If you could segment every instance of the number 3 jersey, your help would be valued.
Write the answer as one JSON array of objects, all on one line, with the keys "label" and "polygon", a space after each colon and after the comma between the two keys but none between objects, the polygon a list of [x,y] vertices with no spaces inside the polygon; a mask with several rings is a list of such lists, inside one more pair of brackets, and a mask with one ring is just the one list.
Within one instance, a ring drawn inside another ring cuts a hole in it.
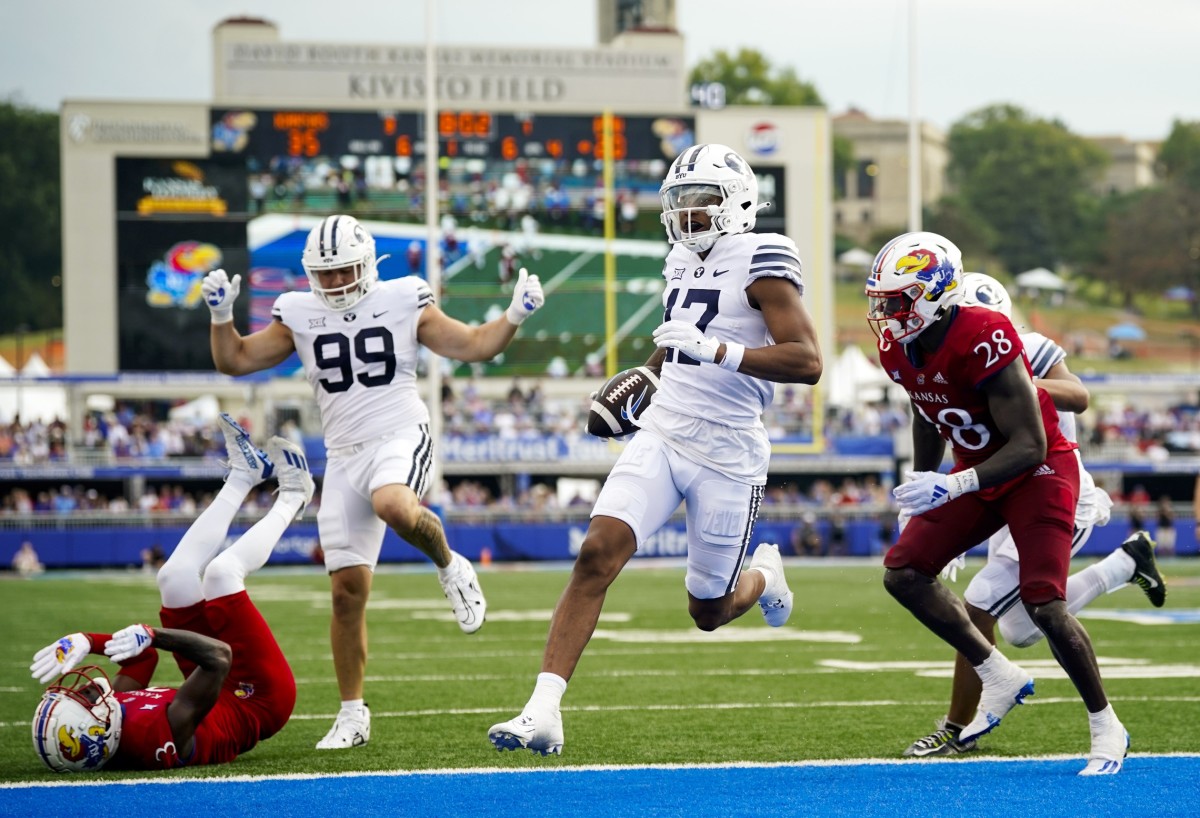
[{"label": "number 3 jersey", "polygon": [[[917,411],[936,427],[940,435],[951,444],[957,468],[973,467],[986,460],[1008,441],[992,417],[983,385],[1017,359],[1030,371],[1020,338],[1008,318],[995,311],[980,307],[955,307],[949,328],[938,350],[927,354],[922,365],[914,365],[905,346],[895,342],[879,341],[880,364],[892,380],[904,387]],[[1059,416],[1047,391],[1037,388],[1048,452],[1074,450],[1076,445],[1064,437],[1059,427]]]},{"label": "number 3 jersey", "polygon": [[[720,367],[714,363],[700,363],[678,350],[668,349],[655,398],[639,419],[641,427],[656,433],[693,460],[716,469],[737,481],[758,485],[765,482],[771,444],[760,417],[774,395],[774,383]],[[785,278],[803,294],[800,258],[795,244],[783,234],[729,234],[718,239],[705,259],[677,243],[665,259],[664,321],[683,320],[693,324],[706,336],[757,348],[774,344],[760,310],[750,305],[746,287],[763,276]]]},{"label": "number 3 jersey", "polygon": [[386,435],[402,427],[430,422],[428,410],[418,391],[415,378],[418,355],[417,326],[422,310],[435,300],[425,280],[414,277],[379,282],[348,311],[333,311],[316,295],[306,290],[282,294],[276,301],[271,314],[291,330],[298,355],[318,403],[327,448],[344,447]]}]

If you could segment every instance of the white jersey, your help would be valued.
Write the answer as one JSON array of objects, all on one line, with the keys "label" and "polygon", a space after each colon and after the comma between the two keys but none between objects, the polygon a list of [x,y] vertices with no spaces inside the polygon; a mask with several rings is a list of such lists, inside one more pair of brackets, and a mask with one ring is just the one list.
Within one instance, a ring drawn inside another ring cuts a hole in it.
[{"label": "white jersey", "polygon": [[[671,348],[663,365],[659,388],[650,407],[640,416],[640,426],[660,436],[689,457],[739,481],[758,485],[765,482],[771,447],[760,417],[775,395],[772,382],[697,361]],[[760,310],[751,307],[745,289],[761,277],[781,277],[793,283],[803,296],[800,256],[794,243],[784,235],[769,233],[720,236],[704,260],[681,244],[674,245],[665,262],[664,320],[684,320],[692,323],[705,335],[755,348],[774,344]]]},{"label": "white jersey", "polygon": [[285,293],[276,300],[271,314],[291,330],[306,377],[312,387],[320,411],[326,447],[332,449],[360,443],[389,434],[401,427],[429,423],[429,413],[416,388],[416,369],[418,358],[417,326],[422,310],[435,300],[425,280],[415,277],[379,282],[349,310],[335,312],[310,290]]}]

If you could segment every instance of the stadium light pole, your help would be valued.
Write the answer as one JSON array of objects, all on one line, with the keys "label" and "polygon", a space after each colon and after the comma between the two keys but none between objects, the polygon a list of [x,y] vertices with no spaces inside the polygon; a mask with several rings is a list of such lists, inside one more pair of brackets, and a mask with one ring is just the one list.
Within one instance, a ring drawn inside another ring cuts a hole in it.
[{"label": "stadium light pole", "polygon": [[908,231],[913,232],[922,230],[920,146],[920,125],[918,117],[917,72],[917,10],[918,0],[909,0],[908,31],[908,158],[909,162],[908,187]]},{"label": "stadium light pole", "polygon": [[[437,234],[439,199],[440,194],[438,173],[439,153],[437,122],[437,100],[435,42],[435,20],[436,0],[425,0],[425,159],[426,274],[427,282],[437,303],[441,303],[441,262]],[[441,450],[443,421],[442,404],[442,362],[440,356],[429,349],[427,378],[429,385],[430,433],[435,446]],[[428,497],[431,505],[440,507],[442,474],[441,460],[439,456],[432,459]]]}]

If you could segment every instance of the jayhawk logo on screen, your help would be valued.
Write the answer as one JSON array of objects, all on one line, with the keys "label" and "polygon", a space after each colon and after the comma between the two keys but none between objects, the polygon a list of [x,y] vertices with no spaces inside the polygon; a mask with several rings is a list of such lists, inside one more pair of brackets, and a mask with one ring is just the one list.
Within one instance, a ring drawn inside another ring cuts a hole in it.
[{"label": "jayhawk logo on screen", "polygon": [[920,249],[897,260],[896,271],[899,275],[914,274],[917,280],[928,284],[924,296],[928,300],[935,300],[946,290],[955,288],[958,284],[954,279],[954,265],[938,257],[932,250]]},{"label": "jayhawk logo on screen", "polygon": [[147,304],[156,307],[183,307],[189,309],[195,309],[201,302],[201,285],[205,275],[221,266],[223,255],[220,249],[211,243],[196,241],[185,241],[174,244],[165,254],[163,258],[154,262],[147,273]]}]

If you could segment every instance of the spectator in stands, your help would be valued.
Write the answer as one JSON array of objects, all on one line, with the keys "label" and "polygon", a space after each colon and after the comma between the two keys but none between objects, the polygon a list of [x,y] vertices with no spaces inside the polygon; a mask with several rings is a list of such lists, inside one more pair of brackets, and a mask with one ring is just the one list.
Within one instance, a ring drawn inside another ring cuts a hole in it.
[{"label": "spectator in stands", "polygon": [[1175,552],[1176,541],[1175,530],[1175,523],[1171,496],[1164,495],[1159,498],[1156,508],[1156,529],[1155,538],[1157,542],[1157,551],[1160,556],[1173,556]]},{"label": "spectator in stands", "polygon": [[20,577],[27,578],[42,573],[45,569],[32,543],[26,539],[21,545],[13,557],[11,563],[13,569]]}]

